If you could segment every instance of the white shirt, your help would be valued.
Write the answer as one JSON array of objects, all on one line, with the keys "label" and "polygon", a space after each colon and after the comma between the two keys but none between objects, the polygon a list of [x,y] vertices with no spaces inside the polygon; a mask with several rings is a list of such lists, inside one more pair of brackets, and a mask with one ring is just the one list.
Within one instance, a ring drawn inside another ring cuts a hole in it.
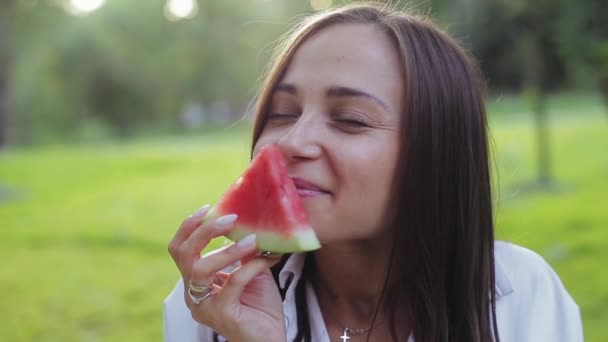
[{"label": "white shirt", "polygon": [[[498,332],[501,342],[576,342],[583,341],[582,325],[579,309],[552,268],[538,254],[519,246],[504,242],[495,242],[496,308]],[[185,303],[183,294],[184,286],[181,279],[164,302],[164,334],[165,342],[213,342],[213,330],[193,320]],[[293,341],[297,333],[295,298],[295,288],[300,277],[305,254],[293,254],[286,262],[279,275],[279,284],[282,289],[288,285],[283,304],[288,341]],[[331,342],[312,286],[306,283],[307,303],[309,307],[309,318],[312,342]],[[408,342],[414,342],[411,336]],[[221,336],[219,341],[226,341]],[[339,340],[333,336],[334,341]]]}]

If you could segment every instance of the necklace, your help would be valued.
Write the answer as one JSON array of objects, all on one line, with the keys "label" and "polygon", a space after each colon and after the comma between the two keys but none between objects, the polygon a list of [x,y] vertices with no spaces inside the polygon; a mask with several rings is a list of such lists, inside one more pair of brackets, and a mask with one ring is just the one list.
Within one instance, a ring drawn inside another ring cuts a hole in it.
[{"label": "necklace", "polygon": [[343,335],[339,337],[342,339],[342,342],[346,342],[352,337],[348,334],[350,334],[354,336],[361,335],[365,333],[370,330],[370,328],[364,329],[355,329],[345,326],[344,327]]},{"label": "necklace", "polygon": [[[351,336],[358,336],[364,334],[369,331],[372,327],[373,325],[365,329],[362,329],[352,328],[345,325],[334,316],[331,312],[327,311],[327,312],[334,321],[338,323],[342,328],[343,326],[343,334],[338,338],[342,339],[342,342],[348,342],[349,339],[351,339]],[[382,320],[381,322],[378,323],[382,323]]]},{"label": "necklace", "polygon": [[345,325],[329,312],[328,313],[332,319],[338,323],[342,328],[343,326],[343,334],[338,338],[342,339],[342,342],[348,342],[348,341],[351,337],[352,336],[358,336],[364,334],[370,330],[371,326],[365,329],[362,329],[352,328]]}]

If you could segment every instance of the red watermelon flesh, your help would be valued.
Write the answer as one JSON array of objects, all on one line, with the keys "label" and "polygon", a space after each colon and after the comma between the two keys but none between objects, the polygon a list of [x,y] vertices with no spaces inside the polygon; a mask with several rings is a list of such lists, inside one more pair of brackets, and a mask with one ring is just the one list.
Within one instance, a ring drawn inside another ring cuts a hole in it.
[{"label": "red watermelon flesh", "polygon": [[244,172],[226,192],[208,214],[206,218],[215,218],[227,214],[236,213],[238,217],[235,223],[236,227],[227,237],[236,242],[250,233],[255,233],[257,248],[261,250],[279,253],[287,253],[313,250],[320,248],[320,244],[310,224],[305,210],[291,178],[289,178],[281,152],[276,145],[268,145],[263,148]]}]

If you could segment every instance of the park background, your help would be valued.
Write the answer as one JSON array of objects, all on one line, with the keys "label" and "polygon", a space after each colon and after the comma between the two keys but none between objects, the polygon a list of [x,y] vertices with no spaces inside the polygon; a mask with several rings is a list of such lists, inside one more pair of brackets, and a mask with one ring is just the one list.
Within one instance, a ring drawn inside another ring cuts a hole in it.
[{"label": "park background", "polygon": [[[207,202],[212,204],[248,163],[250,117],[246,115],[274,43],[297,18],[342,1],[311,0],[1,0],[0,5],[0,289],[0,341],[157,341],[162,339],[161,304],[179,276],[167,252],[167,245],[182,219]],[[534,249],[553,266],[582,310],[586,341],[608,341],[608,170],[608,2],[604,0],[402,0],[393,4],[432,16],[478,58],[489,85],[488,104],[495,164],[496,229],[498,237]]]}]

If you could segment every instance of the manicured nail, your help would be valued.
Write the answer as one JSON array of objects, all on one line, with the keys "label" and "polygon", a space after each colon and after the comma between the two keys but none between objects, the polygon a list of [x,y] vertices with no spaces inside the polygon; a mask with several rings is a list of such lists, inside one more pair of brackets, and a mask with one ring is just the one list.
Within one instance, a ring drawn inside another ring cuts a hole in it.
[{"label": "manicured nail", "polygon": [[248,235],[237,242],[236,245],[239,249],[246,249],[256,245],[256,236],[255,234],[251,234],[249,235]]},{"label": "manicured nail", "polygon": [[195,218],[199,218],[203,216],[207,213],[211,206],[207,204],[208,205],[205,205],[196,211],[191,217]]},{"label": "manicured nail", "polygon": [[220,217],[216,220],[216,224],[220,226],[226,226],[233,223],[238,217],[238,215],[236,214],[229,214]]}]

